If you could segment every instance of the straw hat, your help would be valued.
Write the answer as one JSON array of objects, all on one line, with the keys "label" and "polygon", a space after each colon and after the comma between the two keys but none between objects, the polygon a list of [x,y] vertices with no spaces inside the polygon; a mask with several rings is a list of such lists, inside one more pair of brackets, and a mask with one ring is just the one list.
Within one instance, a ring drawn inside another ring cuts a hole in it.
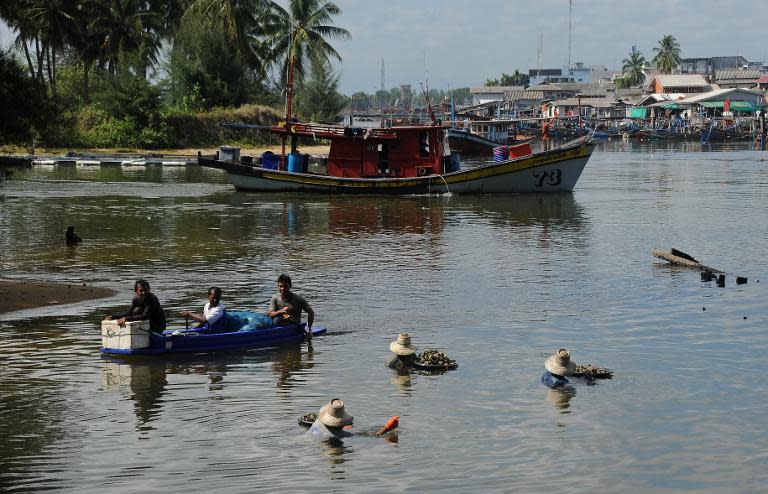
[{"label": "straw hat", "polygon": [[344,403],[339,399],[332,399],[329,403],[321,407],[318,413],[318,420],[325,425],[329,427],[340,427],[352,424],[353,422],[353,417],[347,413],[344,407]]},{"label": "straw hat", "polygon": [[569,376],[573,374],[577,365],[570,360],[570,353],[565,349],[559,349],[555,354],[548,357],[545,363],[545,367],[550,373],[563,376]]},{"label": "straw hat", "polygon": [[416,351],[416,347],[411,344],[411,339],[409,333],[400,333],[398,336],[396,341],[391,342],[390,347],[389,347],[392,352],[398,355],[404,356],[413,355]]}]

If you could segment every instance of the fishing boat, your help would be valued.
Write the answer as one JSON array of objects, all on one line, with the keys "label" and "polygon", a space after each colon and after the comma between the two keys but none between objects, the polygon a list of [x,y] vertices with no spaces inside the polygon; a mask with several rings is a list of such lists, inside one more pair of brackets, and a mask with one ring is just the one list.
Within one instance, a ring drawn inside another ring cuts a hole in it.
[{"label": "fishing boat", "polygon": [[[582,138],[551,150],[462,169],[457,156],[450,153],[445,126],[439,124],[366,129],[297,123],[269,128],[271,132],[291,137],[322,139],[331,142],[328,155],[319,159],[319,170],[311,173],[307,164],[312,158],[293,152],[287,155],[275,169],[256,163],[245,162],[236,156],[198,156],[199,165],[225,170],[236,190],[251,192],[302,192],[368,194],[421,194],[449,192],[459,194],[492,194],[572,191],[596,145],[590,138]],[[237,123],[240,128],[257,127]]]},{"label": "fishing boat", "polygon": [[[430,103],[428,107],[431,124],[373,128],[359,128],[298,122],[292,111],[294,61],[291,57],[288,73],[285,120],[274,127],[231,123],[226,126],[237,128],[257,128],[280,136],[283,144],[279,162],[265,161],[263,155],[260,163],[240,159],[238,148],[227,148],[227,152],[211,156],[198,155],[199,165],[225,170],[236,190],[255,192],[303,192],[369,194],[423,194],[447,192],[461,194],[497,194],[527,192],[555,192],[572,191],[595,146],[590,138],[585,137],[553,150],[508,159],[462,170],[458,155],[451,154],[446,125],[438,122]],[[299,138],[331,143],[328,155],[318,159],[311,174],[309,164],[311,158],[298,152]],[[286,155],[286,144],[290,139],[290,153]]]},{"label": "fishing boat", "polygon": [[[251,311],[226,311],[226,329],[221,332],[210,332],[203,328],[188,328],[176,330],[169,329],[160,334],[148,331],[148,321],[126,322],[123,326],[119,326],[116,321],[102,321],[102,346],[100,350],[103,354],[114,355],[158,355],[180,353],[194,353],[267,347],[271,347],[283,344],[302,342],[305,338],[305,323],[280,326],[265,325],[265,315]],[[325,334],[326,328],[312,327],[312,335]]]},{"label": "fishing boat", "polygon": [[466,123],[463,128],[455,127],[450,127],[447,131],[449,145],[452,152],[467,155],[481,156],[490,154],[494,147],[501,145],[511,145],[520,144],[532,141],[534,137],[521,135],[514,132],[510,132],[510,128],[514,128],[515,123],[508,121],[471,121]]}]

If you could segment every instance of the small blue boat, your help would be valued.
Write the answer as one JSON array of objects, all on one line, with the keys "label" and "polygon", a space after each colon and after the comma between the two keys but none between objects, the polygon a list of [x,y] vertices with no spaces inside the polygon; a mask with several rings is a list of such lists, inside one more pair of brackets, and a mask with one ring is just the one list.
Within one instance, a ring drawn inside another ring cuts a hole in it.
[{"label": "small blue boat", "polygon": [[[130,329],[124,334],[112,334],[102,326],[103,345],[100,350],[103,354],[122,355],[155,355],[181,353],[197,353],[224,350],[233,350],[276,346],[281,344],[302,342],[305,338],[305,323],[280,326],[265,326],[265,320],[268,325],[272,321],[263,314],[251,311],[227,311],[225,330],[213,332],[206,328],[200,328],[176,330],[167,330],[160,334],[146,331],[136,328]],[[312,336],[326,333],[326,328],[312,327]],[[124,344],[119,340],[114,340],[122,336],[129,340],[130,344]],[[134,340],[141,343],[133,344]]]}]

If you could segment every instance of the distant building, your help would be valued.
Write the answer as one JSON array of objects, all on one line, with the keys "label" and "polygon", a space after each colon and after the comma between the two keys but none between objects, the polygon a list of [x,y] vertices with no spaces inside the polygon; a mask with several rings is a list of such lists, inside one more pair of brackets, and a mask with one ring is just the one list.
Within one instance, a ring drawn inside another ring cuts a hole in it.
[{"label": "distant building", "polygon": [[480,105],[492,102],[505,101],[505,93],[513,91],[521,91],[525,88],[521,86],[481,86],[483,87],[470,88],[470,93],[472,97],[472,105]]},{"label": "distant building", "polygon": [[563,80],[564,77],[562,69],[529,69],[529,82],[532,87],[546,81],[555,82],[568,82]]},{"label": "distant building", "polygon": [[563,83],[577,83],[600,82],[610,80],[612,73],[603,65],[592,65],[588,66],[581,62],[576,62],[572,66],[561,69],[529,69],[530,86],[533,86],[546,81],[554,84]]},{"label": "distant building", "polygon": [[647,85],[646,90],[651,93],[661,94],[668,93],[693,94],[708,92],[712,90],[711,86],[704,78],[701,74],[680,74],[676,75],[657,75],[653,76]]},{"label": "distant building", "polygon": [[729,69],[740,69],[748,66],[748,62],[743,56],[728,56],[724,57],[713,57],[685,58],[681,60],[680,67],[681,74],[711,74],[715,71]]},{"label": "distant building", "polygon": [[753,69],[739,69],[737,70],[729,69],[727,70],[716,70],[714,82],[720,86],[720,88],[751,88],[757,86],[760,79],[763,74],[761,70]]}]

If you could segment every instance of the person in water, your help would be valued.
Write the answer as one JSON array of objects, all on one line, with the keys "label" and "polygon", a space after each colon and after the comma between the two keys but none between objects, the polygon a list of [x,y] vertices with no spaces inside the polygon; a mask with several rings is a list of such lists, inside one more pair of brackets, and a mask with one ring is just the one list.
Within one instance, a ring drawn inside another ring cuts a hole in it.
[{"label": "person in water", "polygon": [[68,226],[65,235],[65,242],[67,246],[74,246],[82,243],[82,239],[75,233],[75,226]]},{"label": "person in water", "polygon": [[140,279],[135,282],[134,289],[136,296],[133,298],[131,308],[127,311],[121,314],[107,315],[104,320],[110,320],[117,319],[118,325],[123,326],[128,321],[148,320],[150,325],[150,331],[158,333],[162,333],[166,328],[166,318],[162,307],[158,299],[154,294],[150,292],[150,286],[147,281]]},{"label": "person in water", "polygon": [[570,360],[570,353],[565,349],[559,349],[557,352],[546,359],[545,364],[546,371],[541,378],[542,383],[551,388],[564,386],[570,382],[565,376],[572,376],[576,368],[576,364]]},{"label": "person in water", "polygon": [[311,337],[311,329],[314,319],[314,311],[303,297],[292,292],[291,289],[292,285],[291,278],[285,274],[281,274],[278,278],[277,282],[278,288],[278,293],[271,298],[269,305],[268,316],[271,317],[275,326],[297,324],[301,324],[301,314],[303,309],[307,314],[307,320],[306,329],[307,337]]},{"label": "person in water", "polygon": [[[339,438],[350,437],[354,435],[348,428],[353,424],[353,416],[346,411],[343,401],[334,397],[328,404],[322,406],[317,414],[317,418],[310,427],[308,432],[316,436],[321,437]],[[375,436],[380,436],[398,427],[399,423],[399,416],[395,416],[389,419],[387,423],[373,434]]]},{"label": "person in water", "polygon": [[221,302],[222,291],[219,287],[213,286],[208,289],[208,301],[204,306],[202,314],[195,313],[190,311],[181,311],[181,317],[190,318],[198,322],[197,327],[206,329],[212,332],[220,331],[225,329],[226,321],[226,308]]},{"label": "person in water", "polygon": [[411,339],[409,333],[400,333],[395,341],[390,343],[390,350],[393,354],[393,356],[387,365],[390,368],[398,370],[403,370],[413,368],[416,358],[416,347],[411,344]]}]

